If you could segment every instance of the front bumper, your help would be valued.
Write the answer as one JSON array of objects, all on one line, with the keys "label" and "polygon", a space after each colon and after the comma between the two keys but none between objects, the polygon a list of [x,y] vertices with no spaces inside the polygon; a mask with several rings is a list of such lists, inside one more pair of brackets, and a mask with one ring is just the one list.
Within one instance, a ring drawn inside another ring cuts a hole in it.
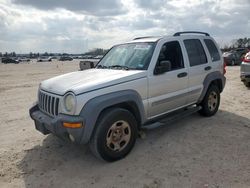
[{"label": "front bumper", "polygon": [[[37,104],[36,104],[29,110],[30,116],[34,121],[35,123],[35,128],[39,131],[45,135],[51,133],[56,135],[64,139],[73,141],[78,144],[82,144],[82,139],[84,132],[84,118],[80,116],[73,116],[69,115],[61,114],[55,117],[52,117],[46,114],[40,110]],[[77,128],[67,128],[63,126],[63,122],[71,123],[75,123],[82,122],[83,127]],[[70,140],[70,136],[71,134],[71,138]]]},{"label": "front bumper", "polygon": [[240,76],[241,80],[241,81],[246,82],[250,82],[250,63],[242,62],[240,70],[241,74]]}]

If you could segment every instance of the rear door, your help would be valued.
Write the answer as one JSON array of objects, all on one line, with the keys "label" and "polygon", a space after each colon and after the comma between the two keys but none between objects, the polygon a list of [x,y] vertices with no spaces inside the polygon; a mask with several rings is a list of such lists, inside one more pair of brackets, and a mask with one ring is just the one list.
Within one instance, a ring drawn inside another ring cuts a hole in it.
[{"label": "rear door", "polygon": [[203,82],[207,74],[211,72],[212,68],[209,61],[208,60],[204,47],[203,48],[204,43],[203,41],[197,38],[193,38],[195,39],[185,39],[183,40],[186,51],[187,57],[189,64],[189,82],[188,80],[189,91],[188,104],[196,103],[198,100],[201,94],[203,87]]}]

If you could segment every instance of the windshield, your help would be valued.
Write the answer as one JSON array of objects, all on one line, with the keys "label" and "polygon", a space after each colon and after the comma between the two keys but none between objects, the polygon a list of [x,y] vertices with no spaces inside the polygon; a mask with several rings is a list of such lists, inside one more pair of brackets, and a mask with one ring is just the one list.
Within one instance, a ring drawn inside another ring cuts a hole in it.
[{"label": "windshield", "polygon": [[149,43],[132,43],[115,46],[110,50],[98,64],[96,68],[105,68],[120,69],[131,70],[129,69],[141,70],[145,70],[147,69],[149,64],[155,47],[155,43],[151,42]]}]

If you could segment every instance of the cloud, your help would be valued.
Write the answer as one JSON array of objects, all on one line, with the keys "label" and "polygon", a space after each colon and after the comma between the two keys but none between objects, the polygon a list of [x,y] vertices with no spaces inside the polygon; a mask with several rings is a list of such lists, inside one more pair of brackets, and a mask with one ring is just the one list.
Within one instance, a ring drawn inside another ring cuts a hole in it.
[{"label": "cloud", "polygon": [[165,5],[167,1],[165,0],[155,0],[151,1],[139,0],[135,0],[135,3],[140,7],[146,9],[151,9],[156,11],[160,9],[165,6]]},{"label": "cloud", "polygon": [[[224,39],[241,37],[244,36],[249,36],[248,28],[250,27],[249,22],[250,16],[249,12],[250,8],[250,4],[249,0],[241,0],[241,2],[234,0],[224,0],[220,1],[212,0],[203,1],[197,0],[182,0],[184,1],[172,0],[165,1],[163,0],[153,1],[147,4],[140,0],[135,0],[139,9],[144,10],[145,14],[147,14],[147,18],[155,21],[158,27],[163,29],[168,34],[172,34],[173,32],[187,30],[197,30],[209,32],[213,36]],[[156,12],[155,10],[156,6],[159,6]]]},{"label": "cloud", "polygon": [[198,0],[156,0],[152,1],[136,0],[101,0],[92,1],[88,0],[74,0],[76,1],[62,0],[53,1],[45,0],[36,1],[26,0],[0,0],[0,51],[5,52],[5,51],[28,52],[33,51],[42,52],[46,51],[51,52],[58,52],[81,53],[90,49],[99,47],[104,48],[110,48],[112,45],[130,40],[135,37],[150,35],[171,35],[176,32],[187,30],[198,30],[208,32],[218,41],[221,46],[236,38],[243,37],[249,37],[250,25],[250,4],[249,0],[206,0],[202,1]]},{"label": "cloud", "polygon": [[76,0],[72,1],[68,0],[12,0],[12,2],[19,5],[23,5],[32,6],[39,9],[44,10],[48,10],[60,8],[66,9],[72,11],[76,11],[83,12],[87,14],[94,15],[102,16],[115,15],[123,14],[125,10],[122,4],[119,0]]}]

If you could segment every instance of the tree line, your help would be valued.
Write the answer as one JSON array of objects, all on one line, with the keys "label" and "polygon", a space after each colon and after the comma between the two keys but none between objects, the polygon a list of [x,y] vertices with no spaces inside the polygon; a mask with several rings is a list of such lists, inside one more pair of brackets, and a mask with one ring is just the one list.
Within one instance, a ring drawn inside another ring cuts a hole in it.
[{"label": "tree line", "polygon": [[[90,56],[105,55],[108,51],[109,49],[96,48],[87,52],[79,54],[60,53],[50,53],[46,52],[42,53],[35,53],[31,52],[28,54],[22,54],[23,56],[31,58],[37,58],[41,56],[45,56],[49,57],[54,56],[73,56],[77,55],[81,56],[92,55]],[[224,51],[228,51],[232,50],[236,48],[241,48],[245,47],[250,49],[250,38],[245,37],[245,38],[234,39],[230,45],[224,45],[224,47],[220,50]],[[9,53],[5,52],[5,53],[0,52],[0,57],[16,57],[21,55],[14,52]]]},{"label": "tree line", "polygon": [[232,50],[236,48],[246,48],[250,49],[250,38],[244,37],[246,38],[241,38],[233,40],[231,44],[229,45],[225,45],[222,49],[222,51],[228,51]]},{"label": "tree line", "polygon": [[77,56],[75,55],[81,56],[90,55],[92,56],[103,55],[107,53],[108,49],[96,48],[87,52],[79,54],[62,53],[50,53],[46,52],[42,53],[35,53],[31,52],[27,54],[16,54],[16,52],[9,52],[11,53],[6,52],[4,53],[0,52],[0,57],[13,57],[24,56],[30,58],[37,58],[41,56],[47,57],[56,56]]},{"label": "tree line", "polygon": [[90,51],[83,54],[84,55],[91,55],[95,56],[100,55],[105,55],[107,53],[108,49],[97,48],[95,49],[94,49]]}]

